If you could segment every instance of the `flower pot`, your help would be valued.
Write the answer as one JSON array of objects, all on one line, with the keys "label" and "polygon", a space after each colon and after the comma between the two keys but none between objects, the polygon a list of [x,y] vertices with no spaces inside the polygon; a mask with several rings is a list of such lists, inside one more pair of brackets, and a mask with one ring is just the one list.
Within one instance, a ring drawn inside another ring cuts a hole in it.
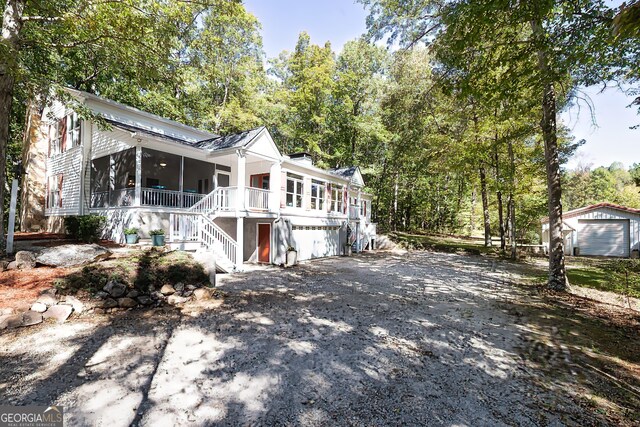
[{"label": "flower pot", "polygon": [[128,244],[136,244],[138,240],[138,235],[136,234],[126,234],[125,236],[127,245]]},{"label": "flower pot", "polygon": [[293,266],[297,264],[297,251],[287,251],[286,266],[288,267]]},{"label": "flower pot", "polygon": [[164,246],[165,244],[165,235],[151,235],[152,243],[153,246]]}]

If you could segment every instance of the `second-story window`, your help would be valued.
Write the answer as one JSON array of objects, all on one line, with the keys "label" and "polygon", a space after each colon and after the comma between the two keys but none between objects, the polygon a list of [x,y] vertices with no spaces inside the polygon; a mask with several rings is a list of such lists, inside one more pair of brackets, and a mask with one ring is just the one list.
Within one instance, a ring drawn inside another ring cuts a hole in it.
[{"label": "second-story window", "polygon": [[59,154],[71,148],[81,145],[81,121],[76,113],[70,113],[70,114],[58,120],[50,126],[50,155]]},{"label": "second-story window", "polygon": [[311,210],[320,210],[324,209],[325,189],[325,183],[317,180],[313,180],[311,187]]},{"label": "second-story window", "polygon": [[343,213],[343,203],[344,191],[342,186],[337,185],[333,185],[332,190],[332,198],[333,208],[332,210],[336,212]]},{"label": "second-story window", "polygon": [[292,207],[301,208],[302,206],[304,187],[303,180],[302,176],[297,175],[293,174],[287,174],[286,199],[286,203],[287,207]]},{"label": "second-story window", "polygon": [[80,138],[80,131],[81,121],[76,113],[72,113],[67,116],[67,140],[70,148],[72,148],[81,145]]}]

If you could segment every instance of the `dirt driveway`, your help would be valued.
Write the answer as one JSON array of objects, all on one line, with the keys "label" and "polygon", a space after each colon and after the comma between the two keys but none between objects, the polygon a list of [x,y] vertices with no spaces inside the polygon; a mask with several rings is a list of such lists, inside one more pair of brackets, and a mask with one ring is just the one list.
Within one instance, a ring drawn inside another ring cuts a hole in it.
[{"label": "dirt driveway", "polygon": [[[285,271],[277,269],[235,275],[221,286],[226,293],[225,301],[210,307],[185,307],[181,314],[174,311],[133,311],[115,318],[78,319],[63,325],[49,325],[0,335],[0,394],[3,404],[64,404],[68,425],[209,425],[213,424],[304,425],[588,425],[606,422],[593,411],[579,406],[559,387],[543,386],[539,375],[523,361],[522,350],[531,340],[531,326],[519,308],[527,293],[509,283],[510,277],[496,262],[478,257],[420,252],[403,255],[379,254],[316,261]],[[569,358],[571,354],[559,352],[558,358]],[[556,382],[566,381],[560,374]]]}]

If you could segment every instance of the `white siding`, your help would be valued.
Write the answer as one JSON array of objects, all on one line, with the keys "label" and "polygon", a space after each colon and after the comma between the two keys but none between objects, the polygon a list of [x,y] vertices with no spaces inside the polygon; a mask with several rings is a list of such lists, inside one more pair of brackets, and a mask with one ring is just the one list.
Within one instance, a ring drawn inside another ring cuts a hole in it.
[{"label": "white siding", "polygon": [[61,174],[63,175],[62,196],[62,207],[56,207],[45,210],[46,215],[79,215],[81,203],[80,197],[82,174],[83,169],[82,166],[83,159],[82,152],[82,146],[78,146],[59,154],[54,155],[47,160],[47,178]]},{"label": "white siding", "polygon": [[98,158],[128,149],[135,145],[136,141],[128,133],[118,129],[114,129],[111,131],[99,130],[97,126],[93,125],[91,156],[92,159]]}]

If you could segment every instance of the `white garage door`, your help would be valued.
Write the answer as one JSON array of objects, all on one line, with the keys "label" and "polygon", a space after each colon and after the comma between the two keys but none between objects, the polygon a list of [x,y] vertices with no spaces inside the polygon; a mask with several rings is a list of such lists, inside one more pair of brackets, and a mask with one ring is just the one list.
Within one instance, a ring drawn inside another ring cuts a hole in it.
[{"label": "white garage door", "polygon": [[292,232],[298,254],[298,259],[303,260],[315,258],[339,255],[339,227],[331,226],[294,226]]},{"label": "white garage door", "polygon": [[629,224],[628,220],[579,220],[578,243],[581,255],[606,256],[625,257],[629,257]]}]

